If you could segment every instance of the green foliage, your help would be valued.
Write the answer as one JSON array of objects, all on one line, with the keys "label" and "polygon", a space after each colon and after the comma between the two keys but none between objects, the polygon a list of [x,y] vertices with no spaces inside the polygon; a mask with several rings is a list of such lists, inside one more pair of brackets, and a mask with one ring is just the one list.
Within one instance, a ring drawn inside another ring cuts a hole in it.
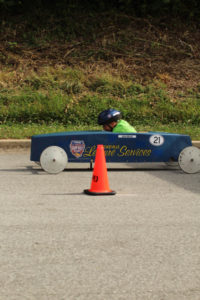
[{"label": "green foliage", "polygon": [[160,124],[179,123],[200,124],[200,103],[199,98],[192,94],[180,101],[172,101],[164,89],[154,85],[142,86],[132,83],[133,84],[121,82],[121,86],[118,81],[116,86],[116,81],[106,82],[102,80],[103,87],[107,86],[107,89],[98,91],[99,85],[95,85],[89,86],[87,93],[71,94],[70,96],[66,90],[64,94],[59,91],[51,91],[45,92],[39,91],[21,90],[16,94],[4,92],[0,95],[1,99],[0,106],[1,113],[0,118],[0,123],[13,122],[19,122],[23,123],[36,122],[60,122],[68,125],[77,126],[93,126],[96,124],[97,116],[101,111],[109,107],[113,107],[122,111],[124,118],[134,125],[140,124],[147,125],[153,122],[159,122]]},{"label": "green foliage", "polygon": [[142,85],[128,78],[123,80],[120,76],[114,76],[109,73],[100,73],[87,76],[81,69],[69,68],[46,68],[37,73],[31,73],[27,76],[20,78],[19,75],[12,72],[5,72],[0,74],[0,81],[3,87],[0,92],[0,123],[3,127],[9,124],[23,124],[25,128],[31,124],[59,124],[58,128],[65,126],[75,131],[77,127],[92,129],[97,126],[97,117],[100,112],[107,108],[112,107],[118,109],[122,112],[124,118],[137,128],[146,128],[153,127],[156,123],[161,127],[171,124],[175,127],[179,128],[185,124],[198,128],[200,121],[200,90],[198,85],[196,89],[191,89],[179,95],[179,99],[170,97],[164,84],[158,81],[146,85]]},{"label": "green foliage", "polygon": [[[43,122],[39,123],[29,123],[25,124],[8,122],[5,124],[0,124],[0,139],[12,138],[16,138],[20,139],[29,138],[36,134],[42,134],[59,132],[70,131],[93,130],[101,130],[102,128],[93,125],[93,126],[84,125],[80,126],[62,124],[57,122],[53,122],[47,123]],[[137,132],[151,131],[170,132],[172,133],[187,134],[194,140],[200,140],[200,131],[198,125],[184,124],[171,123],[167,125],[160,124],[159,122],[151,122],[150,124],[146,125],[141,124],[137,124]]]},{"label": "green foliage", "polygon": [[20,95],[15,95],[9,94],[1,96],[0,111],[1,109],[0,121],[1,123],[10,122],[20,122],[22,123],[37,122],[45,120],[45,121],[49,122],[53,120],[62,120],[65,107],[67,99],[58,94],[52,94],[46,95],[39,92],[27,92],[22,91]]},{"label": "green foliage", "polygon": [[72,70],[71,68],[67,68],[63,70],[61,69],[56,70],[47,68],[43,73],[39,75],[35,73],[33,73],[26,78],[22,85],[25,87],[29,87],[29,88],[34,90],[38,90],[42,89],[55,91],[56,90],[60,90],[69,95],[72,94],[76,94],[81,92],[83,87],[81,80],[83,80],[83,75],[80,71],[76,70]]},{"label": "green foliage", "polygon": [[[175,56],[179,53],[197,59],[198,47],[194,48],[190,38],[190,31],[184,29],[181,38],[177,37],[172,45],[165,35],[167,28],[161,20],[170,15],[176,20],[182,18],[186,21],[197,20],[200,15],[200,2],[196,0],[96,0],[92,1],[68,0],[49,1],[45,0],[0,0],[0,8],[2,12],[0,33],[3,33],[0,63],[11,71],[0,71],[0,123],[6,126],[5,124],[21,124],[25,127],[33,123],[37,124],[39,130],[41,124],[59,124],[59,128],[64,124],[74,130],[79,127],[84,128],[94,128],[99,112],[109,107],[113,107],[122,111],[124,118],[135,126],[145,128],[158,123],[160,127],[174,124],[179,128],[184,124],[198,128],[200,121],[200,83],[195,90],[181,93],[179,99],[171,97],[167,92],[164,85],[156,83],[142,85],[135,81],[126,70],[132,70],[131,62],[136,56],[140,58],[136,64],[139,69],[142,58],[160,57],[161,51],[166,52],[165,58],[168,62],[168,53]],[[133,30],[141,22],[150,33],[150,38]],[[108,68],[115,65],[115,72],[105,73],[97,67],[108,64]],[[56,65],[56,67],[40,68],[40,58],[43,65]],[[155,22],[149,16],[158,17],[159,25],[154,27]],[[163,26],[164,30],[159,32],[158,28]],[[121,70],[123,70],[123,76],[119,77]],[[62,59],[57,54],[58,48]],[[118,77],[110,74],[114,74],[119,73]],[[175,28],[177,23],[172,22]],[[82,69],[77,68],[78,63]],[[36,71],[30,72],[34,67]],[[172,39],[176,31],[173,31]]]}]

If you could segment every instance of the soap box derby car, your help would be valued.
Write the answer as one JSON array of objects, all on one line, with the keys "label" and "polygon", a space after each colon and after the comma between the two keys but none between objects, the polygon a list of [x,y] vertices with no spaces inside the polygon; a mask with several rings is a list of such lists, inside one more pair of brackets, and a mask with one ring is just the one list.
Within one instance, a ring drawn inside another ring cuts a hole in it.
[{"label": "soap box derby car", "polygon": [[101,144],[104,145],[106,160],[109,163],[115,162],[124,163],[145,163],[153,162],[151,163],[163,162],[169,164],[172,162],[179,166],[185,173],[195,173],[200,171],[200,150],[196,147],[192,146],[191,138],[187,135],[174,134],[161,132],[131,133],[115,133],[103,131],[74,131],[72,132],[66,132],[46,134],[36,135],[32,136],[31,145],[31,161],[38,162],[40,163],[42,168],[49,173],[55,174],[64,170],[67,166],[67,162],[80,163],[92,163],[95,159],[97,145]]}]

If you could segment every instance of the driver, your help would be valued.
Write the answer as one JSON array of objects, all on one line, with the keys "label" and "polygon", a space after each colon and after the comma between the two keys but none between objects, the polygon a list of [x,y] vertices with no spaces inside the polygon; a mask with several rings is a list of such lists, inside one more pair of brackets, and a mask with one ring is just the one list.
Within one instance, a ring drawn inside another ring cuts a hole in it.
[{"label": "driver", "polygon": [[122,119],[122,115],[120,111],[113,109],[108,109],[101,112],[98,117],[98,123],[99,125],[103,125],[103,129],[106,131],[110,131],[115,133],[119,133],[130,132],[135,133],[137,132],[133,126],[132,126],[126,121]]}]

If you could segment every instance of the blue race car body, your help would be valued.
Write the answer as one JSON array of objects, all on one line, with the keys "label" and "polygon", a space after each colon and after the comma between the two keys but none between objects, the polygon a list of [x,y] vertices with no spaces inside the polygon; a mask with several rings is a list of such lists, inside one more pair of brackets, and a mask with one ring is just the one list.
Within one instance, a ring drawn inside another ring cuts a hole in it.
[{"label": "blue race car body", "polygon": [[89,162],[94,161],[97,145],[102,144],[104,145],[105,153],[107,162],[122,162],[126,163],[141,162],[161,162],[178,161],[179,154],[184,148],[192,145],[190,136],[186,135],[174,134],[162,132],[132,133],[116,133],[101,131],[78,131],[76,132],[67,132],[47,134],[37,135],[32,136],[31,147],[31,161],[39,162],[42,153],[48,146],[57,146],[63,149],[66,153],[68,158],[68,162]]}]

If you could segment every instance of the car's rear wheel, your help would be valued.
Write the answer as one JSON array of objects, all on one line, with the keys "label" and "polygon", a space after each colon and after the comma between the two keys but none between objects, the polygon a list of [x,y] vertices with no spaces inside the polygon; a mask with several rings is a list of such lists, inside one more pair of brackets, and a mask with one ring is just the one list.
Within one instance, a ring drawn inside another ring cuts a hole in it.
[{"label": "car's rear wheel", "polygon": [[61,172],[65,169],[66,166],[68,161],[68,157],[64,149],[60,147],[56,146],[50,146],[43,150],[43,151],[40,157],[40,163],[43,170],[51,174],[57,174]]}]

